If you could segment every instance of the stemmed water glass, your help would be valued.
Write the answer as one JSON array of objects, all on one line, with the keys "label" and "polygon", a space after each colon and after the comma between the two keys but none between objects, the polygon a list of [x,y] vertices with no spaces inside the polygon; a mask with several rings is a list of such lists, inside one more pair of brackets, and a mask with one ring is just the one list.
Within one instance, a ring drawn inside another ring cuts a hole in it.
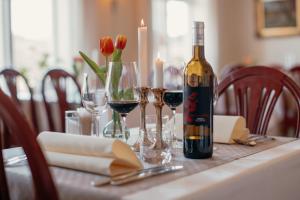
[{"label": "stemmed water glass", "polygon": [[109,65],[108,74],[106,84],[107,103],[113,110],[119,113],[122,118],[122,130],[121,130],[123,138],[127,141],[129,137],[128,133],[125,129],[126,125],[126,118],[129,112],[131,112],[139,103],[138,98],[138,94],[136,90],[137,88],[137,67],[135,62],[110,62]]},{"label": "stemmed water glass", "polygon": [[[214,87],[213,94],[213,102],[214,110],[215,110],[219,96],[218,91],[218,78],[216,74],[214,74],[213,83],[213,89]],[[213,146],[213,149],[214,151],[217,150],[217,147]]]},{"label": "stemmed water glass", "polygon": [[172,110],[173,118],[173,124],[174,122],[172,133],[172,145],[175,149],[176,148],[180,147],[178,142],[179,138],[176,135],[175,123],[176,119],[175,120],[176,112],[176,108],[182,104],[183,98],[183,80],[182,71],[184,64],[181,65],[171,64],[167,66],[167,67],[164,74],[165,76],[164,87],[166,90],[164,93],[163,99],[165,104]]},{"label": "stemmed water glass", "polygon": [[83,105],[87,111],[91,113],[92,117],[92,122],[91,135],[95,136],[99,136],[100,134],[100,116],[107,110],[106,107],[106,95],[104,86],[100,82],[100,81],[96,76],[93,80],[93,77],[88,75],[89,74],[84,73],[83,76],[83,80],[81,93],[82,101]]}]

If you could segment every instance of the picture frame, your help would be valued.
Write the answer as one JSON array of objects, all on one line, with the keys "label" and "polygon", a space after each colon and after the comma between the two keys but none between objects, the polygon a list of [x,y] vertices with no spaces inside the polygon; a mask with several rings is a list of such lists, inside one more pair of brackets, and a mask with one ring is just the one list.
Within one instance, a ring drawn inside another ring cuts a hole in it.
[{"label": "picture frame", "polygon": [[263,37],[268,37],[285,36],[296,35],[300,34],[300,0],[256,0],[256,13],[257,19],[256,23],[257,27],[257,32],[258,36]]}]

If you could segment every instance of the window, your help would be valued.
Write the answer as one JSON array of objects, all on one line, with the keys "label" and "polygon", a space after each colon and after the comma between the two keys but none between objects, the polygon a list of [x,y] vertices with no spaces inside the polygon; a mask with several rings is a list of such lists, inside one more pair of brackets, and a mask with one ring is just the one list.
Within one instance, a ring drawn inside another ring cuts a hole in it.
[{"label": "window", "polygon": [[36,88],[40,85],[41,79],[45,72],[50,67],[61,67],[68,71],[72,70],[73,57],[78,55],[78,50],[83,49],[82,36],[82,16],[83,2],[79,0],[6,0],[0,0],[0,70],[4,67],[14,67],[28,78],[31,87]]},{"label": "window", "polygon": [[189,61],[192,55],[192,25],[193,21],[204,21],[205,25],[205,50],[207,59],[214,68],[218,66],[218,48],[218,25],[216,17],[216,2],[209,0],[188,0],[190,1],[182,0],[152,0],[152,42],[153,50],[152,55],[156,56],[159,51],[161,56],[161,57],[167,61],[171,62],[180,63]]},{"label": "window", "polygon": [[4,64],[4,53],[3,49],[4,51],[3,39],[4,35],[3,37],[3,27],[4,29],[3,24],[4,21],[3,16],[3,12],[4,8],[3,10],[4,4],[3,6],[4,2],[2,0],[0,3],[0,66],[3,66]]},{"label": "window", "polygon": [[169,37],[173,37],[174,38],[186,35],[188,31],[189,27],[188,26],[188,6],[186,2],[180,1],[176,1],[172,0],[167,2],[167,33]]},{"label": "window", "polygon": [[154,0],[152,3],[152,17],[153,31],[152,35],[153,41],[153,50],[152,55],[156,56],[159,51],[161,57],[167,61],[172,61],[177,63],[182,62],[190,58],[191,47],[189,30],[190,28],[190,22],[189,5],[186,1],[178,0],[171,0],[167,1],[161,0]]},{"label": "window", "polygon": [[[30,74],[36,77],[41,77],[43,72],[43,68],[45,68],[52,64],[53,56],[53,45],[54,41],[53,34],[53,19],[52,0],[42,0],[44,1],[36,0],[11,0],[11,24],[13,47],[13,65],[16,66],[18,70],[26,76]],[[31,85],[36,85],[36,81],[41,81],[32,77],[30,80]]]}]

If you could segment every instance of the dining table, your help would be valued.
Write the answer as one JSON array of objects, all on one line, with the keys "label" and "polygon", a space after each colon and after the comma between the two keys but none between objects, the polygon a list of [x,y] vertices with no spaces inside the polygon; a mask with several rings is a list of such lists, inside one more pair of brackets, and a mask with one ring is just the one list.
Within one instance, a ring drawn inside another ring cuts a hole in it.
[{"label": "dining table", "polygon": [[[235,200],[246,199],[280,200],[284,199],[295,200],[300,199],[300,140],[295,138],[281,137],[272,137],[275,139],[257,143],[255,146],[250,146],[235,144],[214,144],[214,152],[212,158],[208,159],[188,159],[183,156],[182,149],[174,149],[171,165],[183,165],[183,169],[175,172],[152,177],[138,181],[118,186],[114,186],[109,184],[104,184],[100,186],[92,186],[92,181],[104,182],[111,178],[109,177],[60,167],[50,166],[50,170],[56,186],[60,199],[66,199],[78,200],[87,199],[91,200],[102,199],[200,199],[211,200],[216,199]],[[15,165],[5,167],[11,199],[33,199],[34,195],[33,184],[29,167],[26,161]],[[6,159],[23,154],[22,148],[3,149],[4,158]]]}]

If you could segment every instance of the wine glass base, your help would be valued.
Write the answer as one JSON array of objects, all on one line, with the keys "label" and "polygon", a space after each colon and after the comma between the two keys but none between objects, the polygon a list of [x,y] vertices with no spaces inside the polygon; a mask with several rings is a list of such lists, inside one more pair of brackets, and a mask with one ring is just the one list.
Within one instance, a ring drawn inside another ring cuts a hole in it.
[{"label": "wine glass base", "polygon": [[174,139],[172,143],[172,148],[181,148],[182,150],[183,146],[183,141],[181,140]]},{"label": "wine glass base", "polygon": [[163,165],[171,162],[172,158],[172,156],[171,152],[167,150],[168,151],[162,150],[158,150],[148,149],[148,151],[144,152],[143,152],[142,156],[142,160],[150,164],[154,164],[156,165],[161,164]]},{"label": "wine glass base", "polygon": [[156,140],[155,142],[150,148],[154,150],[158,150],[165,149],[168,147],[168,144],[163,141],[162,140],[160,145]]},{"label": "wine glass base", "polygon": [[136,152],[139,152],[140,151],[140,147],[141,145],[147,147],[149,147],[154,143],[152,142],[147,138],[149,137],[144,135],[144,131],[140,130],[139,131],[139,135],[136,141],[131,147],[132,150]]}]

